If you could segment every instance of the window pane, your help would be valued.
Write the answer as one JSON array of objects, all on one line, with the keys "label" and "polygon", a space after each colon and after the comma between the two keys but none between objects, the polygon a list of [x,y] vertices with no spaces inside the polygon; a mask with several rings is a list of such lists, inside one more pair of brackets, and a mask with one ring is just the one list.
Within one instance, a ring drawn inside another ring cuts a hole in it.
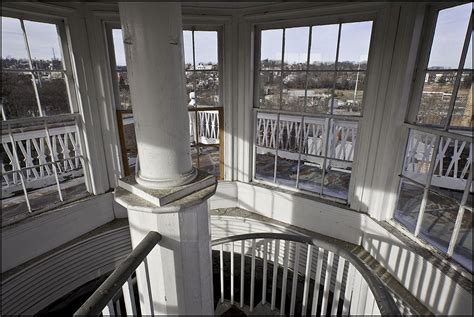
[{"label": "window pane", "polygon": [[339,29],[339,24],[331,25],[314,26],[312,29],[311,43],[310,64],[310,69],[317,70],[334,70],[335,68],[336,55],[338,35]]},{"label": "window pane", "polygon": [[353,161],[354,152],[357,134],[357,122],[349,121],[333,120],[332,127],[330,137],[330,141],[328,151],[328,157],[343,161],[347,161],[349,162]]},{"label": "window pane", "polygon": [[417,121],[418,124],[428,125],[432,125],[441,127],[445,124],[449,107],[449,104],[453,91],[456,74],[455,72],[427,72],[423,88],[421,100],[418,112]]},{"label": "window pane", "polygon": [[456,244],[454,249],[453,258],[465,267],[472,272],[473,270],[473,250],[472,246],[473,242],[473,230],[472,211],[465,210],[461,224],[460,231],[457,239]]},{"label": "window pane", "polygon": [[302,148],[302,154],[305,154],[313,156],[318,156],[322,157],[325,155],[324,151],[326,144],[326,121],[329,119],[306,117],[304,119],[303,133]]},{"label": "window pane", "polygon": [[126,71],[126,61],[124,49],[123,36],[121,29],[113,29],[112,32],[114,49],[116,66],[121,67],[120,69],[124,71]]},{"label": "window pane", "polygon": [[404,164],[402,174],[419,183],[426,184],[427,176],[429,169],[435,141],[435,136],[433,135],[413,130],[411,130],[410,133],[406,150]]},{"label": "window pane", "polygon": [[361,71],[355,72],[338,72],[336,77],[334,106],[333,113],[343,115],[360,115],[362,110],[362,103],[365,86],[365,72]]},{"label": "window pane", "polygon": [[123,129],[125,145],[125,149],[127,156],[128,162],[130,169],[130,173],[134,175],[134,170],[136,165],[137,153],[137,147],[135,131],[133,114],[122,114]]},{"label": "window pane", "polygon": [[119,92],[120,104],[120,109],[118,110],[128,110],[132,108],[132,104],[131,100],[129,83],[128,79],[128,75],[126,71],[117,71],[118,83]]},{"label": "window pane", "polygon": [[450,128],[454,129],[458,127],[468,128],[472,127],[473,121],[473,117],[472,94],[473,94],[472,83],[473,79],[472,72],[463,72],[462,75],[460,85],[455,102],[455,104],[451,121]]},{"label": "window pane", "polygon": [[198,142],[202,144],[219,144],[219,111],[198,111],[198,122],[199,126],[198,133],[199,133],[198,138]]},{"label": "window pane", "polygon": [[192,35],[192,31],[183,31],[183,43],[184,49],[185,69],[188,70],[192,70],[193,68],[193,54]]},{"label": "window pane", "polygon": [[329,196],[345,200],[347,200],[350,181],[351,176],[352,164],[347,162],[343,162],[334,160],[327,160],[327,166],[324,181],[323,194]]},{"label": "window pane", "polygon": [[218,70],[218,50],[217,31],[195,31],[194,33],[195,57],[196,69],[200,69],[211,70],[211,69]]},{"label": "window pane", "polygon": [[260,81],[259,102],[261,108],[267,108],[280,109],[281,83],[281,72],[273,71],[267,71],[263,72],[260,72]]},{"label": "window pane", "polygon": [[294,70],[299,70],[306,69],[307,63],[308,47],[309,31],[309,27],[299,27],[297,28],[287,28],[285,31],[285,52],[284,57],[285,61],[284,66],[285,69]]},{"label": "window pane", "polygon": [[339,52],[338,65],[338,69],[353,70],[362,69],[366,69],[368,57],[371,36],[372,26],[372,21],[363,22],[349,23],[342,24]]},{"label": "window pane", "polygon": [[34,68],[39,69],[58,70],[63,69],[62,60],[62,55],[57,28],[54,24],[36,22],[28,21],[24,21],[27,36]]},{"label": "window pane", "polygon": [[301,155],[301,158],[299,174],[299,181],[298,188],[304,190],[316,193],[321,193],[322,181],[322,172],[323,158],[316,157],[304,155]]},{"label": "window pane", "polygon": [[298,155],[297,153],[282,151],[278,151],[277,161],[276,182],[279,184],[290,187],[295,187],[296,183],[298,164]]},{"label": "window pane", "polygon": [[45,115],[51,116],[52,115],[71,113],[68,96],[66,83],[61,72],[57,72],[45,73],[41,72],[35,74],[41,106]]},{"label": "window pane", "polygon": [[261,69],[281,69],[282,47],[283,29],[279,29],[277,30],[265,30],[261,32]]},{"label": "window pane", "polygon": [[186,85],[186,89],[185,96],[187,104],[190,108],[196,105],[196,96],[194,86],[195,84],[194,79],[195,81],[195,76],[193,71],[186,71],[185,73]]},{"label": "window pane", "polygon": [[220,155],[219,146],[207,146],[205,147],[200,147],[199,164],[199,168],[217,177],[221,176],[219,168],[220,164]]},{"label": "window pane", "polygon": [[447,252],[448,247],[456,219],[459,208],[459,196],[462,196],[462,193],[458,193],[446,190],[437,189],[439,192],[429,191],[427,203],[421,224],[420,237],[442,251]]},{"label": "window pane", "polygon": [[283,78],[282,109],[289,111],[296,111],[300,112],[303,111],[304,105],[305,96],[306,78],[306,72],[292,72],[290,73],[284,72]]},{"label": "window pane", "polygon": [[219,106],[219,77],[217,71],[210,71],[200,72],[196,71],[194,75],[196,79],[196,102],[197,106]]},{"label": "window pane", "polygon": [[433,69],[457,69],[459,66],[460,58],[469,21],[472,9],[472,3],[461,5],[446,9],[440,11],[437,19],[435,33],[431,50],[428,68]]},{"label": "window pane", "polygon": [[307,97],[305,111],[313,113],[330,113],[330,106],[332,99],[334,84],[334,72],[309,72],[308,75],[307,93]]},{"label": "window pane", "polygon": [[256,147],[256,151],[255,174],[255,178],[261,180],[270,182],[274,183],[274,178],[275,156],[275,152],[274,150],[258,147]]},{"label": "window pane", "polygon": [[408,181],[409,180],[401,179],[401,182],[398,197],[398,201],[394,217],[397,221],[404,225],[410,232],[414,233],[423,195],[423,188]]},{"label": "window pane", "polygon": [[295,153],[299,153],[300,143],[300,138],[302,133],[301,129],[302,125],[302,118],[298,116],[294,116],[280,115],[279,123],[278,146],[279,151],[286,151]]},{"label": "window pane", "polygon": [[277,114],[266,113],[258,112],[257,115],[256,140],[256,145],[260,147],[264,147],[274,149],[276,148],[276,141],[277,135],[276,131],[277,119]]},{"label": "window pane", "polygon": [[13,119],[29,117],[35,117],[39,116],[38,107],[33,86],[32,77],[30,74],[26,74],[2,72],[1,95],[3,108],[7,119]]},{"label": "window pane", "polygon": [[472,143],[448,138],[442,137],[440,141],[438,156],[432,178],[431,184],[438,187],[456,190],[463,191],[466,186],[467,179],[469,172],[469,167],[471,163]]},{"label": "window pane", "polygon": [[20,21],[17,19],[2,17],[2,69],[26,69],[30,68],[28,60],[28,56],[26,48],[25,43],[23,32],[21,28]]},{"label": "window pane", "polygon": [[470,39],[467,53],[464,66],[464,69],[472,69],[472,61],[473,57],[472,53],[472,42],[473,34],[471,31],[471,37]]}]

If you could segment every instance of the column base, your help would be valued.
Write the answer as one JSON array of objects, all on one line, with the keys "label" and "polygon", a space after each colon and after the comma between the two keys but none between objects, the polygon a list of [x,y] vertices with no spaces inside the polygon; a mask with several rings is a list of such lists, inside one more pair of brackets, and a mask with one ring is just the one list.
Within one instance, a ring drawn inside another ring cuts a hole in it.
[{"label": "column base", "polygon": [[162,180],[155,180],[144,178],[139,172],[137,177],[136,182],[142,186],[151,189],[163,189],[172,187],[185,185],[192,182],[197,176],[198,172],[196,168],[192,167],[191,171],[183,175],[176,179]]}]

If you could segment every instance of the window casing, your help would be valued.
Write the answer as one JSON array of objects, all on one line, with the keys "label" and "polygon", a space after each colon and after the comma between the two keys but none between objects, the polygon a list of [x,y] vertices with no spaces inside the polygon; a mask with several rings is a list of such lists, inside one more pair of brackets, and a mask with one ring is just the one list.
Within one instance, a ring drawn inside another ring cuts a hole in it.
[{"label": "window casing", "polygon": [[[221,30],[214,28],[198,28],[190,26],[183,29],[183,35],[185,59],[185,69],[186,89],[184,97],[187,103],[189,115],[191,153],[194,167],[205,170],[223,180],[224,171],[224,128],[221,79],[222,70],[221,37]],[[113,47],[111,61],[114,83],[119,137],[121,143],[124,174],[128,175],[134,170],[136,159],[136,140],[133,122],[132,102],[129,89],[124,56],[123,42],[119,26],[110,25],[107,29],[109,47]],[[123,56],[122,65],[117,62],[119,54]],[[210,47],[201,47],[206,44]],[[206,49],[206,54],[201,53]]]},{"label": "window casing", "polygon": [[84,165],[82,130],[80,116],[78,110],[71,61],[68,54],[65,28],[63,20],[49,19],[39,19],[28,16],[17,17],[3,15],[2,20],[2,101],[1,105],[2,125],[2,215],[5,226],[11,220],[19,219],[31,212],[50,209],[69,201],[89,195],[90,182],[88,167]]},{"label": "window casing", "polygon": [[[411,111],[407,117],[409,133],[399,187],[397,204],[394,214],[394,221],[404,227],[416,239],[423,243],[427,243],[453,259],[472,272],[472,247],[469,243],[472,239],[472,199],[473,195],[472,170],[472,7],[467,4],[454,7],[433,10],[430,16],[432,24],[425,27],[432,35],[423,46],[419,60],[423,71],[419,72],[412,100]],[[445,50],[448,44],[452,52],[447,54]]]},{"label": "window casing", "polygon": [[[347,203],[358,128],[363,112],[363,100],[372,30],[372,21],[364,20],[360,22],[349,21],[344,23],[270,29],[257,28],[254,100],[255,115],[254,180],[268,182],[309,192]],[[358,43],[354,49],[350,49],[351,36],[357,38]]]}]

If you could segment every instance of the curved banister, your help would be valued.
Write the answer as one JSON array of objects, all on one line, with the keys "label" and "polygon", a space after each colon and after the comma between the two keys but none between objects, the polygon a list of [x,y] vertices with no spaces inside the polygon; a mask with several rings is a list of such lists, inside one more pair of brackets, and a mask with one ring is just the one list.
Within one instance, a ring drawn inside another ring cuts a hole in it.
[{"label": "curved banister", "polygon": [[401,315],[397,305],[388,291],[386,286],[382,282],[369,268],[363,261],[349,250],[345,248],[321,239],[306,236],[283,233],[250,233],[221,238],[212,241],[210,245],[214,246],[232,242],[247,240],[260,239],[281,240],[301,243],[315,246],[331,252],[336,255],[341,256],[350,262],[364,278],[373,294],[382,315]]}]

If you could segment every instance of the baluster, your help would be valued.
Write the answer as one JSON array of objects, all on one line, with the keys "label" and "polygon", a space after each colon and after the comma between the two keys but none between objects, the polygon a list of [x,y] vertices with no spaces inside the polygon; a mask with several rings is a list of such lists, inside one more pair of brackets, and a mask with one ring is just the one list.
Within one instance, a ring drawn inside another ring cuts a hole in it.
[{"label": "baluster", "polygon": [[324,250],[318,247],[316,270],[314,289],[312,306],[311,315],[316,315],[318,306],[320,287],[322,269],[324,257]]},{"label": "baluster", "polygon": [[344,298],[343,310],[342,315],[345,316],[349,315],[349,310],[351,303],[351,299],[354,287],[354,281],[355,269],[353,265],[349,262],[348,261],[349,266],[348,269],[348,273],[346,283]]},{"label": "baluster", "polygon": [[334,292],[333,300],[330,314],[332,315],[336,315],[337,313],[340,296],[340,293],[343,281],[343,276],[344,268],[346,260],[343,257],[339,256],[339,261],[336,276],[336,282]]},{"label": "baluster", "polygon": [[242,240],[241,243],[241,271],[240,276],[241,280],[240,281],[240,307],[242,308],[244,305],[244,276],[245,256],[245,240]]},{"label": "baluster", "polygon": [[298,277],[299,266],[300,252],[301,243],[296,243],[296,248],[294,262],[293,272],[292,287],[291,293],[290,312],[290,316],[294,315],[295,309],[296,297],[296,293]]},{"label": "baluster", "polygon": [[364,313],[364,315],[373,315],[374,307],[375,303],[375,299],[373,294],[371,290],[368,290],[366,298],[365,308]]},{"label": "baluster", "polygon": [[288,240],[286,240],[285,243],[284,251],[283,272],[282,289],[281,294],[280,315],[284,315],[285,313],[286,296],[287,280],[288,272],[289,252],[289,245],[290,245]]},{"label": "baluster", "polygon": [[222,245],[221,243],[219,252],[220,266],[220,283],[221,303],[225,302],[224,301],[224,270],[223,251],[223,243]]},{"label": "baluster", "polygon": [[114,316],[115,314],[114,305],[112,301],[113,300],[109,301],[102,311],[103,316]]},{"label": "baluster", "polygon": [[275,248],[273,264],[273,268],[272,287],[271,308],[272,312],[273,311],[275,310],[276,294],[277,275],[279,263],[279,256],[280,240],[275,240]]},{"label": "baluster", "polygon": [[308,245],[307,252],[306,264],[305,273],[305,277],[303,294],[302,307],[302,315],[307,315],[307,306],[309,289],[310,283],[312,260],[312,253],[313,247],[312,245]]},{"label": "baluster", "polygon": [[231,303],[233,306],[234,302],[234,280],[235,276],[234,271],[234,243],[232,240],[231,247],[231,268],[230,266],[231,273],[230,271],[231,277],[231,285],[230,289],[231,293]]},{"label": "baluster", "polygon": [[122,287],[122,289],[124,300],[126,310],[126,314],[129,315],[136,316],[137,312],[135,300],[133,288],[133,285],[131,277],[129,277]]},{"label": "baluster", "polygon": [[255,278],[255,259],[256,247],[256,243],[255,239],[252,239],[252,243],[251,256],[252,254],[251,263],[251,280],[250,299],[250,312],[254,311],[253,310],[254,304],[254,298]]},{"label": "baluster", "polygon": [[262,287],[262,304],[264,304],[266,303],[266,299],[267,279],[267,274],[268,258],[267,260],[268,254],[268,240],[265,239],[264,241],[263,260],[263,270],[262,274],[263,278]]},{"label": "baluster", "polygon": [[329,251],[328,252],[328,258],[326,270],[324,286],[323,293],[321,308],[321,315],[326,315],[328,305],[330,288],[331,286],[331,278],[333,267],[334,257],[334,253]]}]

